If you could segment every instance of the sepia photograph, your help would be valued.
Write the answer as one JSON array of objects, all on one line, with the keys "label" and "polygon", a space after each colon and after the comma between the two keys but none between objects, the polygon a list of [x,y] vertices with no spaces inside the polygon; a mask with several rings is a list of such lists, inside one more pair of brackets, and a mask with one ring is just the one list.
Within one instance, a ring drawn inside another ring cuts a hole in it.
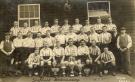
[{"label": "sepia photograph", "polygon": [[0,0],[0,82],[135,82],[135,19],[135,0]]}]

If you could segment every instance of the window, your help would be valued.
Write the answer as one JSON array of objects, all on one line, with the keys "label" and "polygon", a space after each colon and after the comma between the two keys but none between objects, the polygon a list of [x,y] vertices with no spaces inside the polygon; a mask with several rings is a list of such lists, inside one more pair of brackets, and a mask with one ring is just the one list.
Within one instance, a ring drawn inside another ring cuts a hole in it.
[{"label": "window", "polygon": [[40,4],[19,4],[18,7],[18,18],[19,26],[22,27],[23,27],[23,23],[26,22],[27,22],[29,27],[33,26],[34,25],[34,21],[37,20],[40,22]]},{"label": "window", "polygon": [[101,17],[99,18],[104,17],[111,16],[110,5],[110,1],[89,1],[91,2],[87,2],[87,8],[88,20],[91,18],[97,17]]}]

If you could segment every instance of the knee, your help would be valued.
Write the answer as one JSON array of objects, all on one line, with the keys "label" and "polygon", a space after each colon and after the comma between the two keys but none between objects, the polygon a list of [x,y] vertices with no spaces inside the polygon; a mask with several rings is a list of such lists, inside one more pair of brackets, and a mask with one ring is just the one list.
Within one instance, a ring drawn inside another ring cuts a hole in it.
[{"label": "knee", "polygon": [[116,62],[114,61],[111,62],[112,66],[116,66]]},{"label": "knee", "polygon": [[27,66],[29,67],[28,68],[32,69],[33,67],[33,65],[31,64]]},{"label": "knee", "polygon": [[86,64],[92,64],[92,60],[87,59],[86,62]]},{"label": "knee", "polygon": [[44,62],[42,60],[40,64],[42,66],[44,66]]},{"label": "knee", "polygon": [[52,62],[50,61],[49,61],[47,63],[50,67]]}]

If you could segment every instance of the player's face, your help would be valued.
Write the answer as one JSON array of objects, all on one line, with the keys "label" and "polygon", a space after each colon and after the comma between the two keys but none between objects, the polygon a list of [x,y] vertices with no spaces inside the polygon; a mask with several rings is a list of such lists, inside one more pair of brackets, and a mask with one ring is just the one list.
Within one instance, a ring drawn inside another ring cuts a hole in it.
[{"label": "player's face", "polygon": [[58,47],[60,47],[60,42],[58,40],[56,43],[57,48]]},{"label": "player's face", "polygon": [[108,48],[104,48],[104,51],[105,53],[108,52]]},{"label": "player's face", "polygon": [[81,33],[84,33],[84,29],[82,28],[80,29]]},{"label": "player's face", "polygon": [[73,40],[71,38],[68,42],[71,47],[73,44]]},{"label": "player's face", "polygon": [[39,22],[37,21],[35,21],[35,25],[39,25]]},{"label": "player's face", "polygon": [[72,33],[73,33],[73,29],[69,29],[69,32]]},{"label": "player's face", "polygon": [[37,37],[41,37],[41,33],[37,33]]},{"label": "player's face", "polygon": [[68,20],[65,20],[64,23],[67,24],[68,24]]},{"label": "player's face", "polygon": [[103,32],[106,32],[107,30],[106,31],[107,27],[103,27]]},{"label": "player's face", "polygon": [[33,36],[31,32],[28,32],[27,36],[28,34],[28,37],[32,38],[31,37]]},{"label": "player's face", "polygon": [[80,45],[83,46],[85,45],[85,41],[81,41]]},{"label": "player's face", "polygon": [[95,32],[95,28],[93,26],[91,29],[91,32]]},{"label": "player's face", "polygon": [[97,19],[97,23],[101,23],[101,19]]},{"label": "player's face", "polygon": [[18,36],[19,38],[22,37],[22,33],[18,33]]},{"label": "player's face", "polygon": [[89,25],[89,21],[86,21],[85,24],[88,25]]},{"label": "player's face", "polygon": [[49,26],[49,23],[47,22],[45,22],[45,26]]},{"label": "player's face", "polygon": [[39,54],[39,50],[37,50],[39,49],[35,50],[35,54],[38,55]]},{"label": "player's face", "polygon": [[96,46],[96,41],[92,41],[92,46]]},{"label": "player's face", "polygon": [[24,23],[24,27],[27,27],[29,25],[26,23]]},{"label": "player's face", "polygon": [[43,44],[44,48],[48,48],[49,46],[47,42],[44,42],[44,46]]},{"label": "player's face", "polygon": [[108,19],[110,20],[107,22],[112,23],[112,19]]},{"label": "player's face", "polygon": [[78,24],[79,24],[79,19],[75,19],[75,23]]},{"label": "player's face", "polygon": [[46,31],[46,35],[49,36],[50,36],[50,31]]},{"label": "player's face", "polygon": [[121,34],[127,33],[126,32],[126,30],[121,30]]},{"label": "player's face", "polygon": [[54,24],[58,24],[58,20],[56,20],[55,19]]},{"label": "player's face", "polygon": [[14,22],[14,26],[18,26],[18,22]]},{"label": "player's face", "polygon": [[10,35],[6,35],[5,38],[7,40],[11,39],[10,38]]}]

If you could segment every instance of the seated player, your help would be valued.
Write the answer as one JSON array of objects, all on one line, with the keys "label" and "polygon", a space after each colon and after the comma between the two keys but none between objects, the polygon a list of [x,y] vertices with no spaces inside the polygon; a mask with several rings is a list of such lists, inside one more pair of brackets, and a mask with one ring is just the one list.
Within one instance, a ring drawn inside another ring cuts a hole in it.
[{"label": "seated player", "polygon": [[100,34],[102,32],[102,28],[104,25],[103,23],[102,25],[101,18],[98,18],[97,20],[97,24],[94,25],[96,32]]},{"label": "seated player", "polygon": [[116,25],[112,23],[112,18],[110,16],[108,19],[108,24],[106,24],[107,28],[107,31],[112,32],[114,27],[116,29],[117,29]]},{"label": "seated player", "polygon": [[75,44],[77,44],[77,34],[75,34],[72,27],[70,27],[69,30],[69,32],[66,36],[66,45],[68,42],[69,38],[72,38]]},{"label": "seated player", "polygon": [[71,26],[70,24],[69,26],[68,19],[65,19],[64,21],[64,25],[62,27],[64,35],[65,33],[66,35],[69,31],[69,29]]},{"label": "seated player", "polygon": [[34,26],[31,27],[31,31],[33,34],[34,39],[35,38],[37,33],[39,32],[41,28],[40,24],[38,20],[35,20],[34,22]]},{"label": "seated player", "polygon": [[75,24],[72,26],[74,31],[74,33],[78,34],[80,32],[80,28],[83,26],[78,22],[80,21],[77,17],[75,20]]},{"label": "seated player", "polygon": [[35,48],[37,48],[41,49],[43,46],[43,38],[41,36],[41,32],[38,32],[36,38],[34,40],[35,44]]},{"label": "seated player", "polygon": [[23,37],[21,32],[18,32],[18,33],[17,37],[13,40],[13,44],[15,48],[15,49],[13,53],[14,55],[13,54],[14,60],[14,65],[16,66],[14,66],[16,70],[18,70],[18,72],[16,72],[16,74],[17,76],[20,69],[21,71],[21,65],[23,61],[22,56],[23,58]]},{"label": "seated player", "polygon": [[107,70],[111,72],[113,76],[117,75],[115,73],[115,69],[116,63],[115,65],[116,61],[115,63],[115,58],[112,52],[108,50],[108,47],[105,47],[103,53],[98,56],[95,60],[95,63],[96,61],[99,69],[100,75],[101,76],[102,76],[104,71],[104,74],[106,70],[107,72]]},{"label": "seated player", "polygon": [[28,32],[32,30],[30,29],[32,28],[28,27],[28,23],[26,22],[24,22],[24,26],[21,28],[20,29],[20,30],[22,34],[24,39],[26,37]]},{"label": "seated player", "polygon": [[60,67],[60,64],[64,62],[65,55],[64,50],[64,49],[65,48],[61,47],[60,42],[59,40],[56,40],[56,45],[53,50],[54,55],[54,59],[58,67]]},{"label": "seated player", "polygon": [[14,46],[12,41],[10,39],[10,34],[8,33],[6,33],[5,38],[2,42],[1,40],[0,48],[1,52],[0,50],[1,55],[0,60],[0,73],[2,76],[9,75],[11,72],[10,67],[11,69],[11,64],[13,64],[13,54],[12,54],[14,50]]},{"label": "seated player", "polygon": [[58,40],[61,46],[64,47],[65,47],[66,41],[66,35],[64,35],[63,30],[62,28],[59,28],[59,33],[55,36],[55,40]]},{"label": "seated player", "polygon": [[97,72],[97,66],[95,61],[94,61],[101,53],[101,52],[100,48],[96,45],[96,41],[94,40],[91,41],[91,46],[89,48],[89,53],[92,59],[93,64],[92,62],[92,64],[91,73],[96,72]]},{"label": "seated player", "polygon": [[20,30],[19,25],[18,27],[18,22],[16,21],[14,21],[14,25],[15,26],[11,27],[10,32],[11,32],[11,36],[13,36],[13,40],[15,38]]},{"label": "seated player", "polygon": [[52,25],[51,30],[51,35],[54,37],[58,32],[59,27],[60,28],[59,24],[58,19],[55,19],[54,21],[54,25]]},{"label": "seated player", "polygon": [[24,52],[23,50],[24,55],[23,56],[23,60],[27,60],[25,59],[28,58],[29,54],[33,52],[34,52],[35,44],[33,37],[32,31],[31,33],[30,30],[27,34],[27,37],[23,40],[23,44]]},{"label": "seated player", "polygon": [[86,44],[88,42],[88,38],[87,34],[85,34],[84,30],[83,26],[81,29],[80,27],[80,35],[79,33],[77,39],[79,43],[82,39],[85,40]]},{"label": "seated player", "polygon": [[86,60],[88,59],[91,60],[91,58],[89,54],[89,49],[87,45],[86,47],[86,43],[85,40],[81,39],[83,40],[80,40],[80,46],[78,48],[78,52],[77,59],[80,60],[81,60],[81,62],[86,64]]},{"label": "seated player", "polygon": [[99,34],[97,33],[96,32],[94,27],[92,27],[90,28],[91,32],[88,36],[89,40],[88,46],[90,46],[91,45],[93,40],[95,40],[97,44],[99,41]]},{"label": "seated player", "polygon": [[[51,70],[52,61],[51,61],[54,57],[53,56],[53,52],[51,48],[49,48],[49,44],[45,41],[44,42],[43,47],[40,51],[41,61],[41,66],[42,70],[40,71],[42,71],[41,76],[44,76],[42,75],[47,74],[49,76],[50,76]],[[44,73],[44,71],[45,71],[45,72]]]},{"label": "seated player", "polygon": [[89,21],[90,20],[85,20],[85,25],[83,26],[84,30],[85,33],[88,34],[90,33],[90,29],[92,26]]},{"label": "seated player", "polygon": [[54,36],[53,38],[50,34],[50,30],[47,30],[46,33],[46,38],[45,36],[44,41],[48,43],[48,46],[52,49],[53,49],[55,41]]},{"label": "seated player", "polygon": [[[72,74],[73,72],[73,71],[72,67],[76,66],[77,52],[77,48],[74,44],[74,42],[72,38],[69,38],[68,42],[68,46],[65,47],[65,61],[68,61],[68,67],[69,65],[68,71],[66,72],[67,74],[70,70],[69,69],[71,69],[72,70]],[[74,75],[75,74],[73,74],[73,75]]]},{"label": "seated player", "polygon": [[29,70],[28,70],[30,78],[33,74],[38,75],[39,74],[39,70],[41,59],[39,52],[39,51],[38,47],[37,49],[35,49],[34,53],[31,53],[27,59],[27,60],[24,61],[28,64],[27,65]]},{"label": "seated player", "polygon": [[102,27],[103,31],[99,36],[100,49],[103,50],[104,47],[108,47],[111,42],[112,37],[110,33],[108,31],[107,33],[107,28],[108,27],[104,26]]}]

